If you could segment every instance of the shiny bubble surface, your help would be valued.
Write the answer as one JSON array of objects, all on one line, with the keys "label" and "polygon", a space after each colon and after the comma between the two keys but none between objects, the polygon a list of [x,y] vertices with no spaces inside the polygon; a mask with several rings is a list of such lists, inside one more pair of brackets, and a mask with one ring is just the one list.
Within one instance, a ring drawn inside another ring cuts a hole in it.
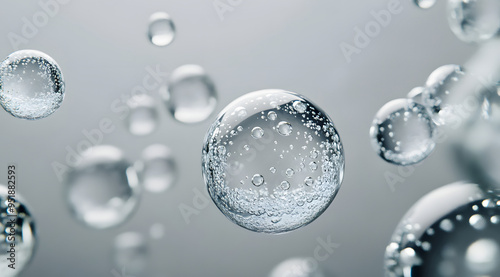
[{"label": "shiny bubble surface", "polygon": [[81,158],[67,175],[65,179],[66,195],[69,206],[75,218],[79,221],[90,227],[98,229],[103,229],[119,225],[128,219],[138,204],[140,191],[136,172],[129,162],[126,161],[121,150],[115,147],[102,145],[90,148],[81,154]]},{"label": "shiny bubble surface", "polygon": [[426,108],[410,99],[396,99],[385,104],[377,113],[370,129],[370,134],[372,146],[376,153],[386,161],[399,165],[408,165],[417,163],[428,157],[435,147],[434,136],[436,127],[429,114]]},{"label": "shiny bubble surface", "polygon": [[318,265],[314,266],[316,261],[311,261],[312,258],[306,258],[299,257],[295,258],[291,258],[284,261],[279,264],[270,272],[269,277],[327,277],[323,271]]},{"label": "shiny bubble surface", "polygon": [[148,37],[152,44],[161,47],[166,46],[170,44],[174,41],[176,30],[175,25],[171,18],[167,13],[163,12],[156,12],[150,16],[150,20],[148,28]]},{"label": "shiny bubble surface", "polygon": [[433,7],[437,2],[437,0],[414,0],[415,5],[420,8],[424,9],[428,9]]},{"label": "shiny bubble surface", "polygon": [[174,185],[178,177],[177,170],[177,165],[170,149],[164,145],[158,144],[154,144],[143,150],[141,158],[135,165],[138,173],[140,183],[145,190],[154,193],[158,193],[166,191]]},{"label": "shiny bubble surface", "polygon": [[448,22],[451,29],[456,36],[461,40],[465,42],[474,43],[482,42],[496,37],[500,31],[500,2],[496,0],[448,0]]},{"label": "shiny bubble surface", "polygon": [[140,233],[132,232],[127,232],[118,235],[114,240],[113,255],[114,264],[119,269],[118,272],[124,272],[128,274],[139,275],[145,273],[148,264],[149,248],[146,239]]},{"label": "shiny bubble surface", "polygon": [[[344,153],[340,138],[331,120],[322,110],[300,95],[282,90],[264,90],[247,94],[235,100],[222,111],[207,133],[203,149],[202,158],[203,175],[210,195],[217,207],[233,222],[252,231],[268,233],[280,233],[293,230],[312,222],[328,207],[338,191],[343,178],[344,164]],[[239,116],[242,110],[248,111],[245,116]],[[308,164],[313,164],[314,170],[308,170]]]},{"label": "shiny bubble surface", "polygon": [[155,102],[153,98],[147,95],[136,95],[127,101],[127,105],[130,110],[126,119],[126,123],[129,131],[132,135],[142,136],[150,134],[157,128],[159,119],[157,109],[156,111]]},{"label": "shiny bubble surface", "polygon": [[[18,276],[27,266],[31,260],[35,250],[37,242],[35,222],[22,197],[16,194],[12,202],[9,198],[8,190],[6,186],[0,185],[0,272],[0,276],[5,277],[11,277]],[[15,242],[15,269],[7,267],[12,263],[7,259],[11,258],[9,252],[11,248],[10,244]],[[11,222],[15,222],[13,227]]]},{"label": "shiny bubble surface", "polygon": [[[168,86],[164,86],[160,91],[168,110],[177,121],[188,124],[201,122],[207,119],[213,113],[216,106],[218,97],[215,86],[212,80],[201,66],[195,65],[185,65],[175,69],[169,77]],[[244,117],[247,111],[245,110],[239,110],[238,115]]]},{"label": "shiny bubble surface", "polygon": [[47,117],[56,111],[61,105],[64,99],[65,87],[64,79],[59,66],[51,57],[44,53],[34,50],[21,50],[13,53],[6,58],[0,65],[0,103],[4,109],[14,117],[31,120],[35,120]]},{"label": "shiny bubble surface", "polygon": [[475,276],[499,276],[500,270],[499,246],[500,242],[500,225],[490,219],[500,214],[500,203],[482,190],[478,185],[466,183],[455,183],[435,190],[425,196],[414,205],[403,218],[393,235],[391,242],[386,249],[385,264],[387,277],[414,277],[423,276],[427,277],[450,276],[458,277]]}]

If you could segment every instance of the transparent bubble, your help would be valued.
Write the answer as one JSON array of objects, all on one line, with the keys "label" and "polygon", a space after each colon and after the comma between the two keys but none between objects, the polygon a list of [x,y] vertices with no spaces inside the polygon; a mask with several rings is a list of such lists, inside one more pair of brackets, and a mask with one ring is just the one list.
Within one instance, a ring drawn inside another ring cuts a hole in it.
[{"label": "transparent bubble", "polygon": [[326,276],[322,269],[318,266],[316,261],[311,258],[304,258],[299,257],[295,258],[291,258],[284,261],[279,264],[273,269],[269,275],[269,277],[326,277]]},{"label": "transparent bubble", "polygon": [[397,99],[387,103],[379,110],[374,119],[370,131],[370,135],[373,149],[386,161],[399,165],[408,165],[417,163],[425,159],[433,150],[435,146],[434,137],[436,127],[428,113],[426,108],[410,99]]},{"label": "transparent bubble", "polygon": [[155,102],[153,98],[147,95],[136,95],[127,101],[127,104],[130,110],[128,114],[126,122],[128,127],[129,132],[134,135],[141,136],[147,135],[152,133],[156,129],[158,125],[158,113],[155,106]]},{"label": "transparent bubble", "polygon": [[[213,113],[217,103],[217,92],[214,84],[203,68],[197,65],[184,65],[174,70],[169,78],[168,87],[162,87],[160,92],[166,104],[168,110],[173,116],[177,120],[183,123],[196,123],[204,121]],[[237,116],[244,117],[247,111],[239,109]]]},{"label": "transparent bubble", "polygon": [[[17,192],[13,198],[9,197],[8,188],[0,184],[0,272],[0,276],[5,277],[11,277],[18,276],[27,266],[31,260],[35,250],[37,242],[35,223],[22,197]],[[12,251],[10,243],[15,242],[15,269],[9,268],[9,265],[13,263],[7,259],[11,258],[8,251]]]},{"label": "transparent bubble", "polygon": [[419,104],[424,105],[423,98],[423,94],[426,88],[422,87],[415,87],[408,93],[407,98],[411,99],[415,102]]},{"label": "transparent bubble", "polygon": [[424,105],[429,108],[432,113],[432,116],[435,122],[439,125],[445,125],[445,124],[453,121],[458,115],[457,107],[452,100],[451,91],[465,75],[465,74],[461,66],[450,64],[452,65],[445,65],[440,67],[431,73],[426,83],[427,88],[423,93],[422,97]]},{"label": "transparent bubble", "polygon": [[92,228],[101,229],[112,227],[120,224],[127,220],[135,209],[138,203],[140,192],[136,173],[133,167],[124,159],[122,151],[112,146],[95,146],[81,153],[81,158],[67,175],[65,181],[67,201],[74,216],[77,220]]},{"label": "transparent bubble", "polygon": [[500,226],[485,219],[500,215],[500,202],[489,197],[493,196],[486,193],[476,184],[464,183],[455,183],[435,190],[423,197],[408,211],[399,224],[386,250],[385,259],[386,277],[423,276],[427,277],[448,276],[460,277],[473,276],[500,276],[500,264],[499,251],[500,238],[499,234]]},{"label": "transparent bubble", "polygon": [[[327,208],[336,195],[343,179],[344,161],[343,147],[333,123],[323,111],[300,95],[280,90],[264,90],[247,94],[235,100],[222,111],[210,129],[205,139],[202,162],[203,172],[209,193],[219,209],[233,222],[251,231],[270,233],[280,233],[293,230],[312,222]],[[307,107],[303,113],[299,113],[293,106],[298,100]],[[239,117],[237,111],[242,106],[248,113],[246,117]],[[306,170],[306,164],[316,163],[316,171]],[[315,181],[309,185],[305,184],[308,177]],[[279,126],[287,125],[284,132]],[[276,115],[269,118],[271,111]],[[236,131],[240,125],[242,130]],[[244,146],[249,146],[247,151]]]},{"label": "transparent bubble", "polygon": [[160,144],[154,144],[143,150],[141,160],[135,163],[135,167],[138,173],[140,183],[144,189],[150,192],[157,193],[166,191],[174,185],[178,177],[176,162],[169,148]]},{"label": "transparent bubble", "polygon": [[147,268],[148,262],[149,248],[146,240],[140,233],[132,232],[127,232],[119,235],[114,239],[113,258],[114,262],[119,272],[123,272],[127,274],[136,275],[144,274]]},{"label": "transparent bubble", "polygon": [[167,13],[163,12],[156,12],[150,16],[150,20],[148,28],[148,37],[152,44],[162,47],[162,46],[166,46],[172,43],[175,37],[175,32],[176,32],[174,23],[171,18]]},{"label": "transparent bubble", "polygon": [[426,9],[432,8],[437,2],[437,0],[414,0],[414,2],[419,8]]},{"label": "transparent bubble", "polygon": [[56,111],[61,105],[64,98],[65,88],[64,79],[58,64],[48,55],[39,51],[33,50],[20,50],[9,55],[0,65],[0,103],[4,109],[14,117],[31,120],[35,120],[47,117]]},{"label": "transparent bubble", "polygon": [[497,0],[448,0],[448,22],[451,29],[456,36],[462,41],[476,43],[488,40],[497,36],[500,31],[500,2]]}]

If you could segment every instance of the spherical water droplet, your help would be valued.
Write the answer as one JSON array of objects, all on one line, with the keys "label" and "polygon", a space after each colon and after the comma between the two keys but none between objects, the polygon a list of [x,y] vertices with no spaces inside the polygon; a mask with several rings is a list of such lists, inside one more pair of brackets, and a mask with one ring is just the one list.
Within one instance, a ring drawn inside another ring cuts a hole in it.
[{"label": "spherical water droplet", "polygon": [[264,132],[262,128],[258,127],[254,127],[252,130],[251,135],[254,139],[259,139],[263,137],[264,136]]},{"label": "spherical water droplet", "polygon": [[[343,178],[344,158],[342,143],[332,121],[323,111],[300,95],[280,90],[266,90],[247,94],[235,100],[222,111],[206,135],[203,149],[202,168],[209,194],[219,209],[232,221],[245,228],[256,232],[279,233],[290,231],[312,222],[327,208],[335,196]],[[270,112],[276,113],[276,118],[293,126],[294,131],[285,136],[280,134],[277,122],[269,119]],[[292,106],[296,100],[308,105],[306,111],[300,115]],[[244,118],[238,117],[234,111],[239,107],[244,107],[248,113]],[[315,186],[308,187],[303,184],[307,176],[318,182]],[[321,170],[298,170],[304,168],[314,161]],[[227,136],[238,126],[242,126],[245,131],[231,137]],[[227,154],[220,154],[219,146],[225,146]],[[250,145],[251,151],[244,151],[243,145]],[[232,164],[239,164],[238,170],[233,170]],[[286,175],[287,169],[294,170],[293,174]],[[261,185],[256,190],[254,183]],[[314,150],[315,155],[309,155]]]},{"label": "spherical water droplet", "polygon": [[255,174],[252,178],[252,183],[256,186],[261,186],[264,182],[264,180],[263,176],[259,174]]},{"label": "spherical water droplet", "polygon": [[149,248],[145,238],[140,233],[130,232],[119,234],[115,239],[113,251],[113,258],[115,266],[118,270],[118,272],[127,272],[127,274],[139,275],[144,274],[147,268],[148,264]]},{"label": "spherical water droplet", "polygon": [[122,151],[112,146],[95,146],[81,153],[81,159],[67,175],[65,181],[67,199],[74,217],[86,225],[93,228],[100,229],[112,227],[120,224],[127,220],[135,209],[137,205],[140,192],[138,182],[137,175],[133,167],[124,159]]},{"label": "spherical water droplet", "polygon": [[[0,208],[2,212],[0,215],[0,276],[11,277],[17,276],[29,263],[35,251],[37,242],[35,223],[29,210],[23,198],[16,192],[15,198],[10,195],[7,186],[0,185]],[[15,243],[15,269],[9,268],[9,265],[14,263],[9,260],[11,257],[11,243]]]},{"label": "spherical water droplet", "polygon": [[451,29],[456,36],[461,40],[465,42],[479,43],[496,37],[500,31],[500,2],[496,0],[448,0],[448,22]]},{"label": "spherical water droplet", "polygon": [[56,111],[61,105],[64,98],[65,88],[64,79],[58,64],[48,55],[39,51],[33,50],[20,50],[9,55],[0,65],[0,105],[9,113],[15,117],[30,120],[35,120],[47,117]]},{"label": "spherical water droplet", "polygon": [[291,124],[285,121],[281,121],[277,126],[278,133],[283,136],[288,136],[292,133],[293,129]]},{"label": "spherical water droplet", "polygon": [[435,126],[425,107],[409,99],[398,99],[389,102],[380,109],[374,118],[370,132],[371,140],[373,148],[383,159],[389,162],[400,165],[408,165],[418,163],[427,157],[433,150],[435,146],[434,138]]},{"label": "spherical water droplet", "polygon": [[204,121],[213,113],[217,103],[217,94],[215,86],[212,80],[207,74],[203,68],[197,65],[184,65],[174,70],[170,76],[168,81],[168,85],[161,88],[160,93],[164,100],[168,110],[177,121],[184,123],[196,123]]},{"label": "spherical water droplet", "polygon": [[414,2],[418,7],[423,9],[427,9],[431,8],[436,4],[437,0],[414,0]]},{"label": "spherical water droplet", "polygon": [[291,258],[284,261],[279,264],[273,269],[269,275],[269,277],[323,277],[327,276],[321,268],[322,267],[317,266],[317,261],[312,258]]},{"label": "spherical water droplet", "polygon": [[166,191],[174,185],[177,179],[177,166],[174,158],[169,148],[160,144],[154,144],[143,150],[141,159],[134,165],[138,173],[140,183],[147,191],[155,193]]},{"label": "spherical water droplet", "polygon": [[152,44],[159,46],[166,46],[172,43],[175,37],[175,27],[174,23],[171,18],[167,13],[163,12],[156,12],[150,16],[150,20],[148,28],[148,37]]},{"label": "spherical water droplet", "polygon": [[157,128],[158,122],[158,114],[154,103],[154,99],[147,95],[136,95],[127,101],[127,104],[130,110],[128,114],[126,122],[128,127],[129,132],[134,135],[141,136],[150,134]]},{"label": "spherical water droplet", "polygon": [[273,120],[273,121],[277,119],[277,114],[275,112],[271,111],[268,113],[268,118],[269,120]]},{"label": "spherical water droplet", "polygon": [[299,113],[303,113],[305,112],[307,108],[306,104],[302,103],[304,102],[299,101],[295,101],[293,104],[293,108]]}]

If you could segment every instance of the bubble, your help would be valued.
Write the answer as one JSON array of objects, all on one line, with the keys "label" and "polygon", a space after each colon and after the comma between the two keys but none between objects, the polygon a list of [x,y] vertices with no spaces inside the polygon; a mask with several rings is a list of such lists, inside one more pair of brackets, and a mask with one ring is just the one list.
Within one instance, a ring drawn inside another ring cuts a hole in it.
[{"label": "bubble", "polygon": [[152,44],[161,47],[166,46],[172,43],[175,37],[175,27],[174,23],[171,18],[167,13],[163,12],[156,12],[150,16],[148,30],[148,37]]},{"label": "bubble", "polygon": [[[7,186],[0,185],[0,261],[0,276],[5,277],[11,277],[18,276],[28,265],[31,260],[35,250],[37,242],[35,223],[24,199],[16,192],[15,197],[10,198]],[[11,248],[10,244],[15,241],[15,269],[9,268],[10,261],[9,261]],[[9,208],[9,203],[14,206]]]},{"label": "bubble", "polygon": [[299,113],[304,113],[306,111],[307,107],[303,102],[299,101],[295,101],[293,104],[293,108]]},{"label": "bubble", "polygon": [[427,9],[431,8],[436,4],[437,0],[414,0],[414,2],[418,7],[423,9]]},{"label": "bubble", "polygon": [[[337,193],[343,178],[344,164],[343,148],[338,134],[330,118],[319,108],[300,95],[282,90],[265,90],[247,94],[235,100],[222,111],[207,133],[202,154],[202,165],[204,178],[210,195],[217,207],[233,222],[252,231],[268,233],[283,233],[299,228],[313,221],[327,208]],[[283,124],[293,126],[294,131],[285,136],[280,133],[277,122],[268,118],[269,113],[274,112]],[[303,113],[298,113],[293,105],[298,100],[308,107]],[[243,106],[248,113],[244,118],[238,117],[234,110]],[[313,161],[321,170],[311,171],[304,168]],[[306,186],[305,181],[307,177],[317,180],[313,186]],[[243,131],[231,136],[231,132],[242,125]],[[243,145],[250,145],[250,151],[244,151]],[[226,149],[224,153],[218,150],[222,145]],[[233,170],[232,164],[238,164],[238,170]],[[254,184],[259,184],[258,190]]]},{"label": "bubble", "polygon": [[130,111],[127,116],[127,120],[126,121],[129,132],[134,135],[141,136],[147,135],[152,133],[157,127],[158,123],[158,114],[154,103],[154,99],[147,95],[137,95],[126,101]]},{"label": "bubble", "polygon": [[33,50],[20,50],[9,55],[0,65],[0,105],[9,113],[15,117],[30,120],[35,120],[47,117],[56,111],[61,105],[64,98],[65,88],[64,79],[58,64],[48,55],[39,51]]},{"label": "bubble", "polygon": [[417,163],[425,159],[433,150],[435,146],[434,137],[436,127],[429,115],[426,108],[410,99],[396,99],[385,104],[377,113],[373,121],[370,131],[370,135],[373,149],[386,161],[399,165],[408,165]]},{"label": "bubble", "polygon": [[411,99],[415,102],[419,104],[424,105],[423,98],[422,100],[423,94],[426,88],[422,87],[415,87],[408,93],[407,98]]},{"label": "bubble", "polygon": [[317,262],[311,258],[303,258],[300,257],[296,258],[291,258],[284,261],[279,264],[273,269],[269,275],[269,277],[326,277],[326,276],[322,269],[318,266]]},{"label": "bubble", "polygon": [[153,144],[143,150],[141,159],[135,165],[136,170],[137,170],[140,183],[144,189],[150,192],[157,193],[166,191],[174,185],[178,177],[177,170],[177,164],[169,148],[160,144]]},{"label": "bubble", "polygon": [[65,180],[66,194],[67,200],[74,217],[79,221],[90,227],[97,229],[103,229],[119,225],[128,219],[137,206],[140,192],[136,173],[133,167],[124,159],[122,151],[116,147],[103,145],[90,148],[82,153],[81,158],[66,176]]},{"label": "bubble", "polygon": [[423,276],[427,277],[440,276],[499,276],[500,270],[499,246],[500,242],[500,226],[492,223],[485,219],[500,214],[500,206],[480,204],[489,199],[490,195],[486,193],[477,184],[463,183],[455,183],[437,189],[428,194],[418,201],[407,213],[400,222],[393,235],[390,243],[386,250],[385,259],[386,276],[395,277],[404,277],[409,276],[416,277]]},{"label": "bubble", "polygon": [[113,257],[115,265],[119,272],[126,272],[127,274],[136,275],[144,274],[147,269],[149,250],[146,240],[140,233],[132,232],[127,232],[119,235],[115,238],[114,242]]},{"label": "bubble", "polygon": [[277,119],[277,114],[275,112],[271,111],[268,113],[268,118],[269,120],[273,120],[273,121]]},{"label": "bubble", "polygon": [[[197,123],[204,121],[213,113],[217,103],[217,94],[215,86],[212,80],[207,74],[203,68],[198,65],[184,65],[174,70],[170,76],[168,82],[168,86],[162,86],[160,93],[165,102],[168,110],[177,121],[188,124]],[[239,116],[245,113],[242,111],[238,111]]]},{"label": "bubble", "polygon": [[447,10],[449,26],[455,35],[462,41],[470,43],[479,43],[496,37],[500,31],[500,2],[496,0],[449,0]]},{"label": "bubble", "polygon": [[291,134],[293,129],[291,124],[285,121],[282,121],[278,124],[277,129],[279,134],[283,136],[288,136]]}]

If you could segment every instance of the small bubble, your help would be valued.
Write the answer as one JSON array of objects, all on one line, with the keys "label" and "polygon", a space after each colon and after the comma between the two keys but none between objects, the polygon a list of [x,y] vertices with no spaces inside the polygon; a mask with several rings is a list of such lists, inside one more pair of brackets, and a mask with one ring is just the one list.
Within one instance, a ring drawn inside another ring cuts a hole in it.
[{"label": "small bubble", "polygon": [[280,187],[284,190],[288,190],[290,187],[290,183],[287,181],[282,181],[280,185]]},{"label": "small bubble", "polygon": [[293,129],[291,124],[285,121],[282,121],[278,124],[277,129],[279,134],[283,136],[288,136],[291,134]]},{"label": "small bubble", "polygon": [[305,112],[307,107],[306,106],[303,102],[299,101],[294,101],[293,104],[293,108],[299,113],[303,113]]},{"label": "small bubble", "polygon": [[272,174],[276,173],[276,168],[275,167],[271,167],[270,169],[271,173],[274,173]]},{"label": "small bubble", "polygon": [[304,182],[306,186],[307,185],[308,186],[312,186],[314,182],[313,178],[311,177],[307,177]]},{"label": "small bubble", "polygon": [[309,166],[310,170],[314,172],[315,171],[317,170],[318,166],[316,162],[310,162]]},{"label": "small bubble", "polygon": [[260,127],[254,127],[252,130],[251,135],[254,139],[258,139],[262,138],[264,134],[264,130]]},{"label": "small bubble", "polygon": [[267,116],[269,120],[273,120],[273,121],[277,119],[277,115],[274,111],[270,111]]},{"label": "small bubble", "polygon": [[157,46],[166,46],[172,43],[175,37],[175,26],[173,22],[168,14],[164,12],[157,12],[151,15],[148,30],[148,36],[151,43]]},{"label": "small bubble", "polygon": [[259,174],[255,174],[252,178],[252,183],[256,186],[261,186],[264,182],[264,178],[263,176]]},{"label": "small bubble", "polygon": [[287,168],[289,169],[286,169],[285,173],[287,177],[291,178],[294,174],[296,172],[291,168]]}]

